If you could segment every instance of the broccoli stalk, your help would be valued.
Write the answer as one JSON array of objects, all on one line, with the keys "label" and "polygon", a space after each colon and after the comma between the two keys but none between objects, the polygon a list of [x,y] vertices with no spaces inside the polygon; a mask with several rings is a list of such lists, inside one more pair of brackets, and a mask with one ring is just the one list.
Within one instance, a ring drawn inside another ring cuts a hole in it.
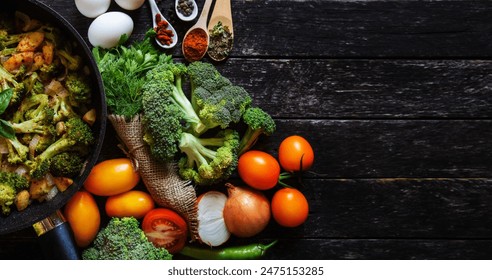
[{"label": "broccoli stalk", "polygon": [[123,218],[113,218],[109,221],[108,225],[97,234],[92,246],[86,249],[82,253],[83,260],[168,260],[172,259],[172,255],[164,248],[157,248],[148,240],[142,229],[140,229],[138,220],[132,217],[127,217]]},{"label": "broccoli stalk", "polygon": [[94,138],[91,131],[90,127],[79,118],[75,117],[70,119],[65,123],[67,130],[61,137],[48,147],[40,154],[36,157],[34,161],[30,162],[29,166],[31,169],[31,176],[35,178],[40,178],[49,171],[50,161],[54,156],[64,152],[77,150],[86,148],[94,142]]},{"label": "broccoli stalk", "polygon": [[4,215],[10,214],[11,210],[11,206],[14,204],[17,193],[23,190],[28,188],[29,184],[26,178],[15,173],[6,172],[0,171],[0,207]]},{"label": "broccoli stalk", "polygon": [[199,138],[189,133],[183,132],[179,145],[179,149],[186,155],[179,160],[178,166],[180,175],[185,179],[191,180],[200,185],[210,185],[222,180],[228,179],[236,168],[238,159],[237,150],[239,143],[239,137],[236,131],[228,129],[219,132],[217,137],[208,139],[206,138]]},{"label": "broccoli stalk", "polygon": [[248,126],[243,136],[239,145],[239,156],[251,148],[262,134],[269,136],[276,130],[276,125],[274,121],[269,114],[260,108],[256,107],[248,108],[242,116],[244,123]]}]

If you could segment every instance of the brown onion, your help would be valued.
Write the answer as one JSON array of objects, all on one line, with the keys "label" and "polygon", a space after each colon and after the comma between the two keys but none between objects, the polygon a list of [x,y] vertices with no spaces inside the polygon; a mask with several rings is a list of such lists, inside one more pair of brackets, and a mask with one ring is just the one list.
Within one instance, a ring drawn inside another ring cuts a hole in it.
[{"label": "brown onion", "polygon": [[255,235],[264,230],[270,220],[271,215],[270,210],[270,205],[269,201],[264,194],[259,191],[248,188],[235,186],[231,184],[226,184],[228,191],[229,197],[224,207],[223,215],[225,223],[229,231],[234,235],[238,237],[250,237]]}]

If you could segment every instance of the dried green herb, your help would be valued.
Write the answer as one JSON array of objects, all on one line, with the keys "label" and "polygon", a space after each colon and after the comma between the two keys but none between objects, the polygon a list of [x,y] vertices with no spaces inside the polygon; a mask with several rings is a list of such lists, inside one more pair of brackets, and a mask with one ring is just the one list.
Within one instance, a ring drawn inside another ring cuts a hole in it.
[{"label": "dried green herb", "polygon": [[210,32],[208,53],[210,57],[216,60],[222,60],[226,58],[229,54],[232,49],[233,43],[233,38],[232,34],[229,30],[229,26],[224,26],[220,20],[209,32]]}]

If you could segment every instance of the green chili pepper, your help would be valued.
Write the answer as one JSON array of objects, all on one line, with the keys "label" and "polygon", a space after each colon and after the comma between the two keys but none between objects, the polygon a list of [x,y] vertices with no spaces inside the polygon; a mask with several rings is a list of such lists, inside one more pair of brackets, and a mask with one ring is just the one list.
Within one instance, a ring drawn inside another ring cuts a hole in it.
[{"label": "green chili pepper", "polygon": [[221,249],[202,248],[189,246],[185,246],[180,252],[180,254],[197,259],[206,260],[247,260],[258,259],[265,255],[266,251],[278,241],[276,240],[269,244],[265,245],[257,243],[241,246],[230,247]]}]

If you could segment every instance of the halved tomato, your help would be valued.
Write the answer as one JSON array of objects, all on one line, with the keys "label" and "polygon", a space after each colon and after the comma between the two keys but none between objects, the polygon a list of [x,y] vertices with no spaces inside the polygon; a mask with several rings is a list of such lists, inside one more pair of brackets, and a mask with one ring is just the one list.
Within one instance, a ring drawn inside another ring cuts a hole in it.
[{"label": "halved tomato", "polygon": [[145,216],[142,223],[142,228],[149,241],[150,241],[157,247],[163,247],[169,251],[172,254],[178,253],[185,245],[187,238],[187,225],[185,220],[178,214],[172,210],[164,208],[157,208],[148,212]]}]

